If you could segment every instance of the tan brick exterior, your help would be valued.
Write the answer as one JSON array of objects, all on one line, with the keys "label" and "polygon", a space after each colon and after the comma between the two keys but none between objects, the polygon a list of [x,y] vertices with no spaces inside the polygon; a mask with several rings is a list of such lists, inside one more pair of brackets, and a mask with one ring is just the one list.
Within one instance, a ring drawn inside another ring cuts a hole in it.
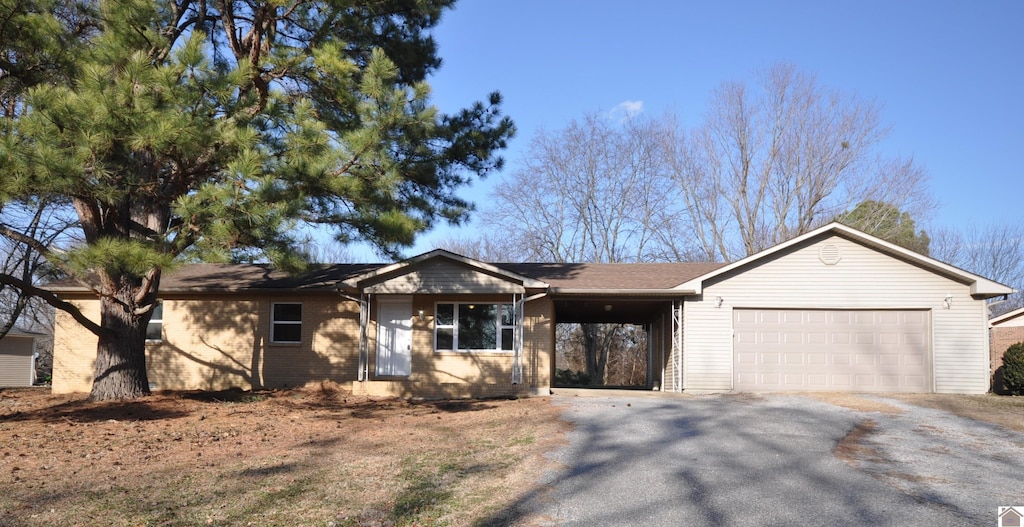
[{"label": "tan brick exterior", "polygon": [[[279,295],[222,294],[163,297],[163,342],[147,343],[148,377],[157,390],[217,390],[235,387],[246,389],[293,387],[330,380],[351,387],[355,393],[424,398],[545,394],[550,387],[553,347],[552,303],[544,298],[527,304],[523,350],[524,382],[518,386],[511,383],[513,358],[510,353],[474,353],[434,352],[433,315],[436,301],[511,302],[511,295],[412,296],[413,320],[412,375],[407,379],[374,379],[377,301],[371,305],[371,323],[367,330],[370,362],[370,381],[358,383],[359,311],[357,302],[344,300],[333,294]],[[87,392],[91,389],[97,338],[63,312],[57,312],[53,380],[53,393]],[[271,308],[274,302],[302,302],[302,341],[297,344],[270,343]],[[98,321],[98,299],[75,299],[89,317]],[[426,313],[422,320],[418,315],[420,308]]]},{"label": "tan brick exterior", "polygon": [[[513,357],[511,353],[486,353],[438,352],[434,350],[433,318],[436,302],[511,303],[511,295],[413,295],[412,300],[413,315],[412,374],[406,379],[380,378],[375,377],[376,323],[377,310],[375,302],[371,310],[372,322],[369,332],[370,382],[356,382],[352,384],[353,393],[367,395],[434,398],[503,396],[508,395],[546,395],[550,387],[554,342],[554,330],[551,313],[553,308],[551,301],[543,299],[527,303],[524,327],[523,358],[523,382],[517,386],[512,384]],[[422,320],[418,314],[422,308],[424,315]]]}]

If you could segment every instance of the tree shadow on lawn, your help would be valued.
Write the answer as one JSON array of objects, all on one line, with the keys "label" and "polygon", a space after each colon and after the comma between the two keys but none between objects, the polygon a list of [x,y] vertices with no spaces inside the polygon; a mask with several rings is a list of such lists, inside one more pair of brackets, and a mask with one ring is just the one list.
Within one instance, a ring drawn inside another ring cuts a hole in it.
[{"label": "tree shadow on lawn", "polygon": [[181,408],[173,408],[165,402],[129,401],[91,402],[84,399],[23,411],[17,411],[4,415],[0,415],[0,422],[29,422],[36,421],[45,423],[60,422],[98,422],[114,420],[151,421],[180,418],[192,414],[188,410]]}]

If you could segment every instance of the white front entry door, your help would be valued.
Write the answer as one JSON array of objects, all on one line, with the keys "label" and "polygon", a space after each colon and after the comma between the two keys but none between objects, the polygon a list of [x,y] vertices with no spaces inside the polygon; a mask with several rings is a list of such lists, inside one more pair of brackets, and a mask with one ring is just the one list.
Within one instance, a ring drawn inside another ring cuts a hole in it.
[{"label": "white front entry door", "polygon": [[412,312],[411,301],[383,301],[379,304],[378,321],[376,376],[409,376],[411,372]]}]

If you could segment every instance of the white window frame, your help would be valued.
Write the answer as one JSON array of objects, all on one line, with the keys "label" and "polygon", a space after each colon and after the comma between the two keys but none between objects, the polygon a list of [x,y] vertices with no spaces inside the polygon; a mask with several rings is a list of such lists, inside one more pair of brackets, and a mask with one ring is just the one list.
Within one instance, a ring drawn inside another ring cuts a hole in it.
[{"label": "white window frame", "polygon": [[[147,325],[146,334],[147,335],[146,340],[147,343],[163,343],[163,324],[164,320],[163,307],[163,300],[157,300],[154,306],[152,315]],[[159,324],[159,328],[160,338],[152,338],[148,337],[150,326],[155,324]],[[160,311],[160,318],[155,318],[158,307]]]},{"label": "white window frame", "polygon": [[[276,344],[300,344],[302,341],[302,325],[303,323],[302,302],[273,302],[271,305],[270,330],[270,342]],[[298,305],[300,310],[299,321],[279,320],[276,319],[276,305]],[[278,325],[299,325],[299,340],[277,340],[276,330]]]},{"label": "white window frame", "polygon": [[[469,302],[446,301],[435,303],[433,337],[434,335],[434,352],[439,353],[447,352],[458,353],[489,353],[510,354],[514,353],[515,341],[517,333],[515,311],[515,304],[508,302]],[[460,306],[467,306],[470,305],[487,305],[494,306],[496,310],[496,320],[495,349],[463,349],[459,347],[459,333],[458,329],[459,311]],[[452,324],[439,325],[437,315],[440,305],[453,305]],[[438,347],[438,329],[452,329],[452,349],[442,349]],[[508,306],[512,314],[511,324],[503,324],[503,306]],[[512,338],[510,342],[503,342],[502,336],[503,330],[512,329]],[[504,344],[508,344],[508,349],[502,349]]]}]

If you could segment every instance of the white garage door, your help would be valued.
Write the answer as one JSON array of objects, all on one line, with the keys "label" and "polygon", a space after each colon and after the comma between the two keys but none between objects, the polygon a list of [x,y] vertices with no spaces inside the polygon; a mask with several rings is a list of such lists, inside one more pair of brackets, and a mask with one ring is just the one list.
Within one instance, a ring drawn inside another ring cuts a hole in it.
[{"label": "white garage door", "polygon": [[930,392],[929,312],[925,311],[735,309],[734,314],[734,388],[741,391],[845,391],[868,392]]}]

